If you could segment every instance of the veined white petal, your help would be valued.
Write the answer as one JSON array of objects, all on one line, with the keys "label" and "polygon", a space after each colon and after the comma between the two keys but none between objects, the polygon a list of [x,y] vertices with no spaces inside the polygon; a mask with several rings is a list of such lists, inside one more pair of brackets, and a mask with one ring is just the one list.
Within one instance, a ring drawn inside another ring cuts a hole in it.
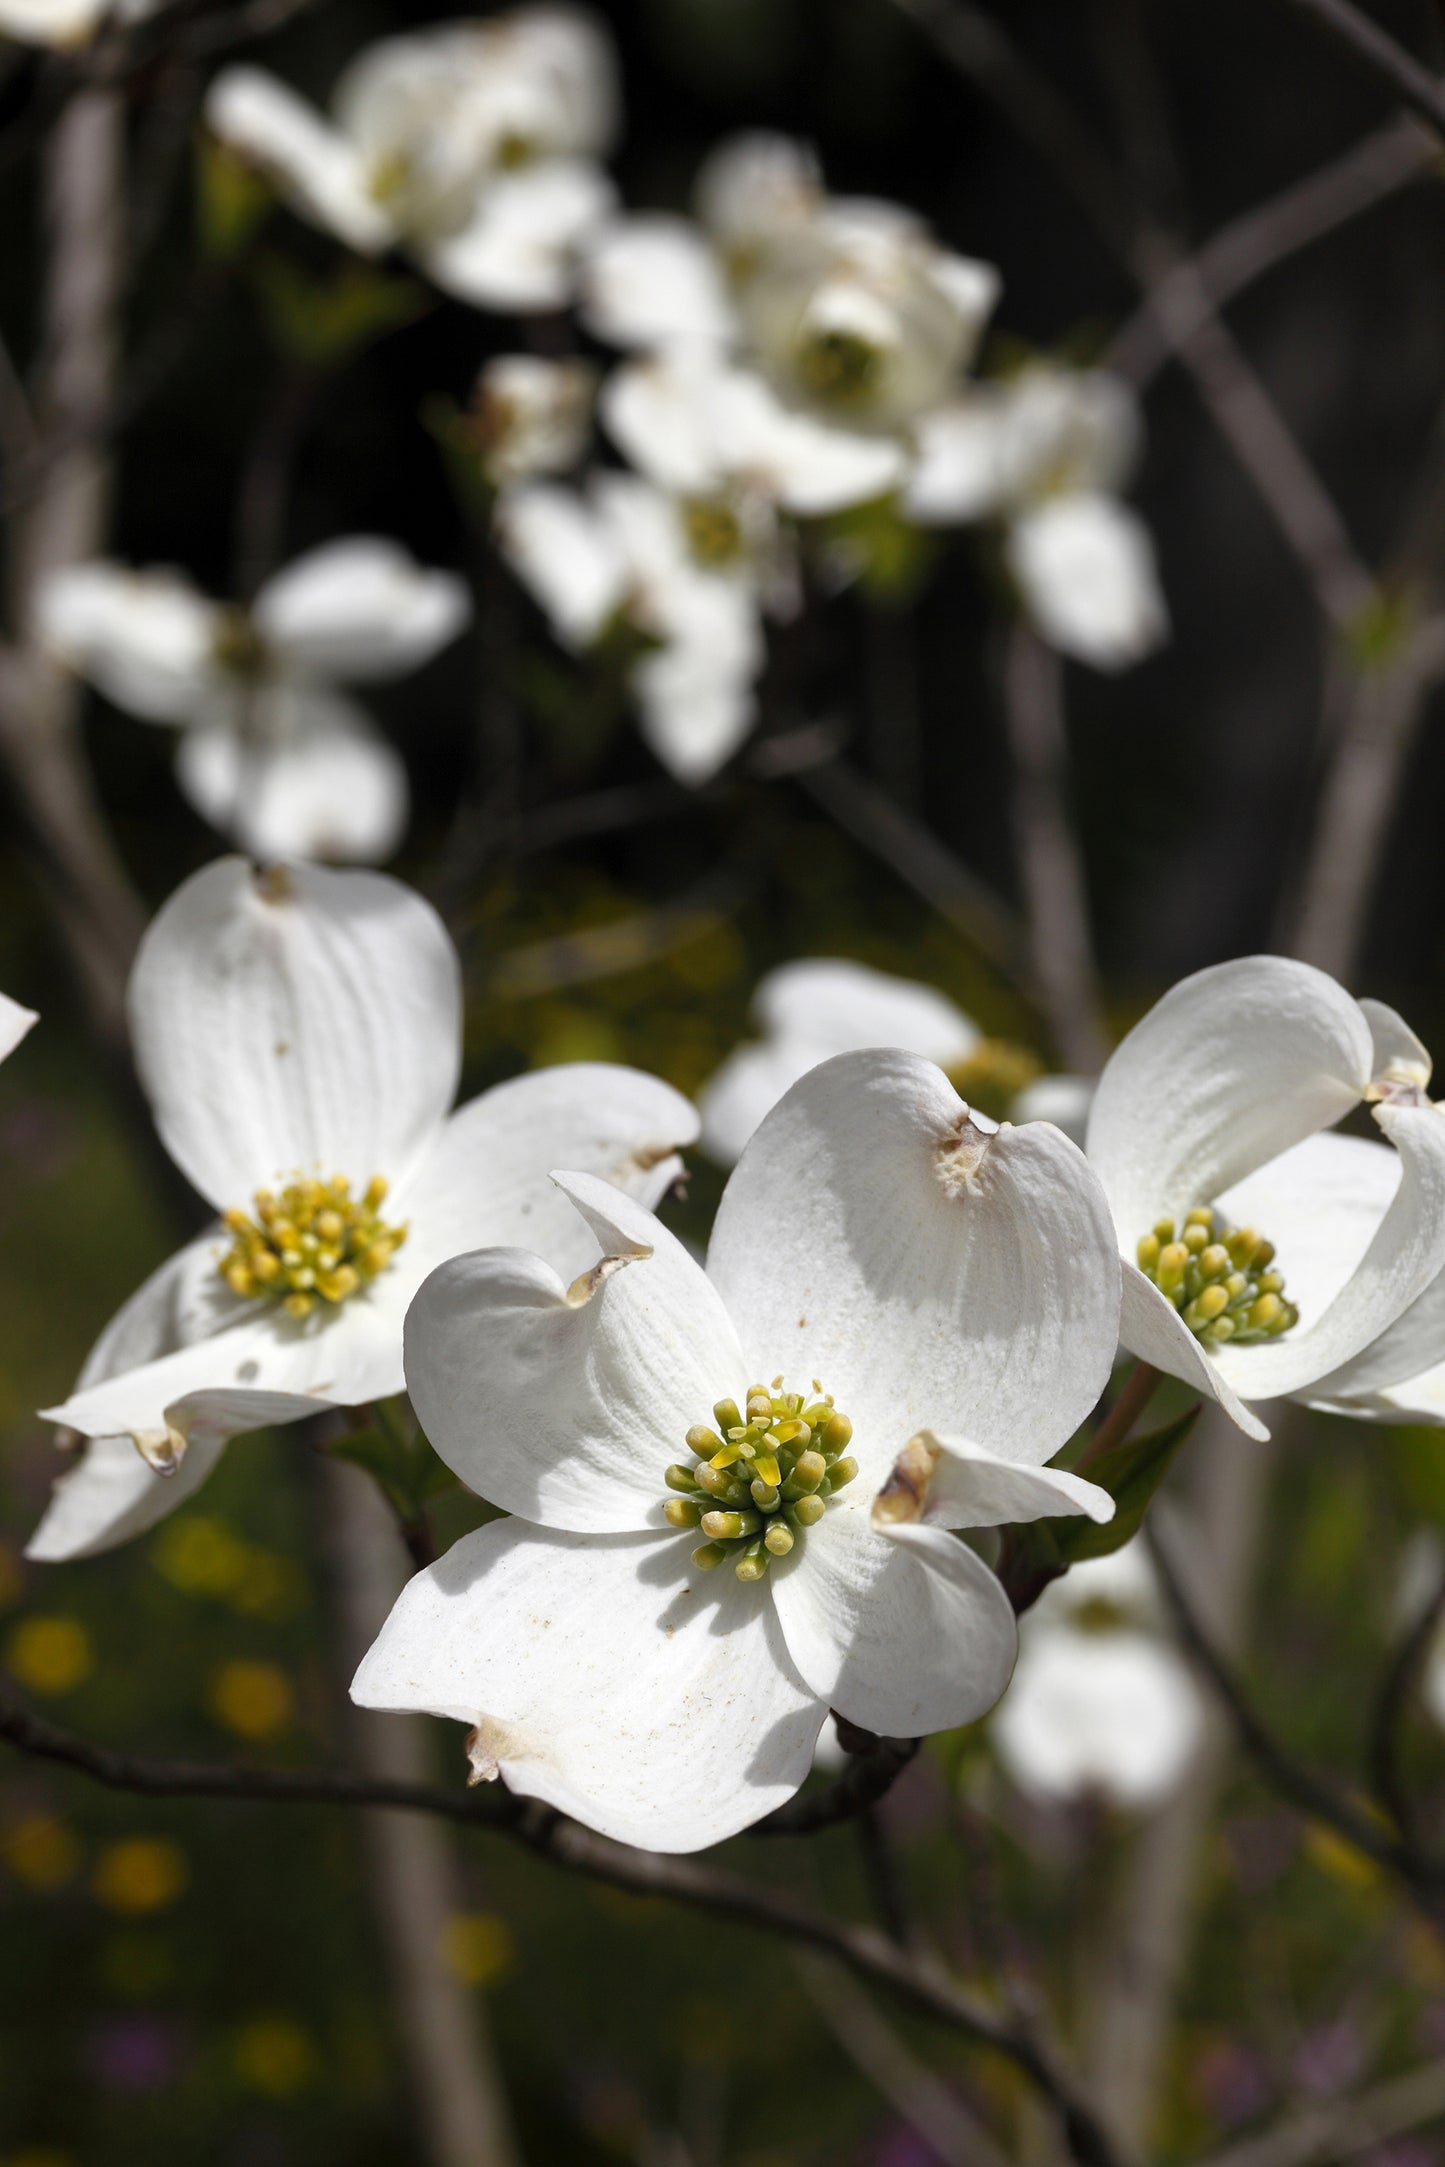
[{"label": "veined white petal", "polygon": [[1301,1310],[1300,1330],[1308,1329],[1333,1302],[1357,1270],[1398,1192],[1403,1167],[1399,1155],[1383,1142],[1324,1131],[1292,1147],[1219,1196],[1217,1206],[1229,1226],[1257,1228],[1273,1244],[1289,1300]]},{"label": "veined white petal", "polygon": [[1138,1631],[1029,1632],[1027,1622],[1012,1683],[993,1720],[990,1733],[1012,1779],[1026,1792],[1048,1799],[1072,1799],[1095,1794],[1137,1812],[1161,1803],[1184,1777],[1203,1736],[1203,1709],[1189,1669],[1173,1649]]},{"label": "veined white petal", "polygon": [[791,1658],[819,1699],[853,1722],[886,1736],[911,1737],[972,1722],[996,1702],[1010,1675],[1018,1645],[1013,1610],[996,1577],[961,1540],[940,1527],[908,1525],[878,1531],[863,1511],[833,1508],[806,1535],[803,1547],[771,1568],[774,1597]]},{"label": "veined white petal", "polygon": [[1213,966],[1181,981],[1160,1000],[1115,1050],[1099,1081],[1088,1125],[1087,1152],[1109,1196],[1124,1255],[1132,1259],[1137,1241],[1162,1214],[1174,1217],[1213,1199],[1292,1145],[1341,1119],[1360,1100],[1371,1080],[1373,1056],[1370,1028],[1358,1005],[1334,980],[1309,965],[1270,955]]},{"label": "veined white petal", "polygon": [[1429,1083],[1433,1067],[1432,1055],[1404,1019],[1388,1005],[1372,998],[1362,998],[1359,1006],[1371,1029],[1374,1053],[1374,1080],[1402,1083],[1424,1089]]},{"label": "veined white petal", "polygon": [[1061,652],[1109,672],[1124,669],[1154,650],[1168,637],[1169,623],[1149,531],[1138,517],[1113,497],[1080,492],[1049,499],[1013,520],[1006,554],[1042,638]]},{"label": "veined white petal", "polygon": [[438,1453],[478,1495],[545,1526],[616,1533],[661,1525],[665,1467],[685,1459],[687,1431],[710,1420],[715,1400],[744,1393],[749,1380],[733,1326],[701,1267],[651,1213],[595,1177],[578,1173],[557,1176],[596,1235],[606,1259],[569,1288],[542,1259],[521,1250],[492,1249],[453,1259],[434,1272],[417,1295],[406,1324],[406,1377],[416,1413]]},{"label": "veined white petal", "polygon": [[1313,1321],[1303,1318],[1295,1329],[1276,1340],[1236,1348],[1227,1344],[1215,1355],[1221,1372],[1241,1395],[1257,1399],[1304,1393],[1362,1354],[1424,1293],[1445,1266],[1445,1118],[1432,1106],[1381,1105],[1376,1118],[1402,1159],[1400,1186],[1361,1263],[1323,1314]]},{"label": "veined white petal", "polygon": [[38,1020],[38,1013],[26,1008],[0,993],[0,1062],[9,1057],[16,1049]]},{"label": "veined white petal", "polygon": [[1156,1369],[1178,1378],[1217,1401],[1232,1421],[1248,1435],[1260,1442],[1270,1436],[1267,1427],[1244,1405],[1219,1368],[1164,1295],[1127,1257],[1121,1260],[1122,1286],[1120,1341],[1127,1350]]},{"label": "veined white petal", "polygon": [[715,1223],[708,1264],[753,1362],[765,1376],[819,1377],[854,1424],[853,1454],[876,1488],[909,1438],[925,1427],[968,1438],[1004,1459],[1035,1466],[1053,1457],[1096,1403],[1108,1377],[1117,1342],[1119,1286],[1105,1196],[1079,1150],[1046,1123],[998,1130],[967,1112],[939,1069],[901,1050],[840,1055],[809,1072],[765,1118],[730,1177]]},{"label": "veined white petal", "polygon": [[420,1280],[439,1263],[477,1248],[514,1245],[535,1251],[568,1281],[597,1261],[597,1242],[571,1199],[549,1177],[556,1164],[598,1177],[651,1210],[682,1172],[681,1148],[696,1140],[697,1111],[682,1095],[652,1076],[617,1064],[573,1063],[523,1075],[491,1089],[450,1115],[425,1157],[393,1198],[395,1213],[411,1226],[406,1247],[399,1256]]},{"label": "veined white petal", "polygon": [[762,1119],[790,1088],[821,1059],[830,1057],[833,1048],[820,1049],[801,1037],[741,1045],[731,1053],[699,1092],[698,1105],[702,1119],[701,1144],[707,1155],[725,1167],[733,1165]]},{"label": "veined white petal", "polygon": [[212,84],[205,106],[207,125],[228,145],[262,170],[298,212],[361,253],[378,254],[397,238],[393,223],[368,188],[365,167],[354,143],[269,72],[249,66],[224,68]]},{"label": "veined white petal", "polygon": [[186,732],[177,751],[177,777],[184,795],[211,825],[260,859],[311,859],[370,864],[391,856],[404,834],[411,804],[408,777],[399,755],[355,703],[325,689],[282,681],[256,691],[253,736],[229,719]]},{"label": "veined white petal", "polygon": [[995,1526],[1049,1516],[1085,1515],[1101,1525],[1113,1519],[1115,1507],[1112,1495],[1087,1479],[1058,1468],[1023,1466],[979,1449],[966,1439],[940,1436],[926,1428],[904,1448],[874,1509],[875,1524],[885,1528],[896,1521],[954,1528]]},{"label": "veined white petal", "polygon": [[496,518],[498,543],[511,566],[546,613],[559,639],[572,648],[584,648],[596,638],[625,595],[627,565],[615,537],[589,501],[574,490],[550,483],[532,483],[506,491],[498,503]]},{"label": "veined white petal", "polygon": [[421,898],[383,875],[291,865],[260,874],[234,856],[201,869],[168,900],[141,941],[128,1004],[138,1067],[166,1147],[199,1191],[219,1210],[247,1204],[254,1192],[300,1173],[343,1174],[362,1187],[377,1173],[397,1183],[431,1146],[453,1098],[460,1060],[460,974],[454,949],[436,913]]},{"label": "veined white petal", "polygon": [[726,347],[735,337],[735,318],[713,250],[699,230],[687,220],[666,214],[641,214],[617,219],[598,235],[587,258],[583,281],[583,314],[589,329],[603,341],[626,348],[658,349],[681,344]]},{"label": "veined white petal", "polygon": [[38,633],[43,643],[58,659],[90,679],[114,704],[147,721],[183,725],[198,721],[218,682],[213,656],[222,613],[179,573],[162,569],[136,571],[111,562],[95,561],[60,570],[41,583],[36,604]]},{"label": "veined white petal", "polygon": [[297,671],[321,678],[355,682],[389,680],[415,671],[458,635],[471,618],[471,603],[465,583],[453,573],[423,569],[399,544],[377,536],[355,535],[320,546],[295,560],[262,587],[253,610],[256,627],[267,643]]},{"label": "veined white petal", "polygon": [[700,1849],[739,1831],[791,1796],[807,1775],[825,1707],[801,1682],[788,1657],[766,1584],[744,1587],[731,1573],[677,1578],[674,1537],[581,1538],[507,1519],[472,1533],[407,1586],[352,1683],[352,1698],[368,1709],[428,1710],[475,1726],[476,1748],[515,1791],[536,1796],[616,1840],[664,1853]]},{"label": "veined white petal", "polygon": [[458,231],[428,243],[421,256],[432,279],[455,298],[482,307],[524,311],[557,309],[570,302],[577,280],[580,255],[615,207],[615,190],[603,170],[588,161],[558,159],[494,178],[485,190],[470,221]]}]

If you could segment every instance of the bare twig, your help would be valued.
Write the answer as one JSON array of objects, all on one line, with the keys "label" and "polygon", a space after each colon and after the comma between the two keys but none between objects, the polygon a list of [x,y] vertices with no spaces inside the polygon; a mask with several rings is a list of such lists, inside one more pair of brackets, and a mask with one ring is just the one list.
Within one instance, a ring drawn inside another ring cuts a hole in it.
[{"label": "bare twig", "polygon": [[1445,2113],[1445,2063],[1434,2062],[1382,2083],[1351,2099],[1334,2098],[1307,2109],[1294,2119],[1211,2156],[1201,2167],[1314,2167],[1314,2163],[1345,2160],[1398,2137]]},{"label": "bare twig", "polygon": [[1418,1848],[1421,1838],[1403,1763],[1403,1731],[1405,1718],[1423,1666],[1445,1615],[1445,1571],[1434,1591],[1404,1635],[1384,1673],[1372,1716],[1369,1763],[1375,1794],[1390,1815],[1403,1840]]},{"label": "bare twig", "polygon": [[919,2060],[840,1966],[822,1957],[798,1951],[793,1961],[815,2010],[854,2065],[935,2154],[942,2167],[1008,2167],[1005,2158],[982,2123],[961,2102],[952,2089]]},{"label": "bare twig", "polygon": [[729,1921],[752,1926],[835,1957],[861,1976],[885,1985],[907,2005],[1005,2057],[1024,2073],[1055,2109],[1078,2167],[1117,2167],[1118,2156],[1108,2136],[1070,2078],[1039,2045],[1002,2019],[990,2005],[959,1987],[937,1963],[901,1949],[877,1932],[817,1914],[788,1893],[675,1856],[641,1852],[595,1834],[543,1807],[500,1791],[485,1795],[354,1772],[231,1767],[152,1760],[93,1745],[22,1709],[0,1685],[0,1737],[22,1753],[59,1764],[113,1788],[149,1795],[276,1803],[324,1803],[427,1812],[506,1836],[560,1867],[635,1893],[667,1898]]},{"label": "bare twig", "polygon": [[749,1834],[761,1836],[807,1834],[854,1818],[873,1809],[918,1753],[920,1740],[875,1737],[851,1726],[839,1732],[850,1756],[835,1781],[825,1789],[800,1794],[754,1825]]},{"label": "bare twig", "polygon": [[892,1940],[905,1947],[917,1946],[918,1939],[911,1921],[905,1880],[896,1850],[878,1807],[869,1807],[857,1817],[856,1826],[865,1877],[879,1921]]},{"label": "bare twig", "polygon": [[1109,1045],[1101,1020],[1097,970],[1092,949],[1086,877],[1077,835],[1068,807],[1068,753],[1063,707],[1062,666],[1056,654],[1022,621],[1010,634],[1004,674],[1009,747],[1013,774],[1014,831],[1029,926],[1034,975],[1044,1001],[1055,1048],[1065,1067],[1084,1076],[1098,1073]]},{"label": "bare twig", "polygon": [[1141,1417],[1160,1380],[1160,1371],[1139,1359],[1134,1365],[1117,1397],[1100,1422],[1075,1468],[1075,1472],[1084,1472],[1126,1439],[1136,1420]]},{"label": "bare twig", "polygon": [[1376,76],[1391,87],[1418,116],[1439,133],[1445,133],[1445,87],[1419,61],[1349,0],[1288,0],[1294,6],[1312,18],[1320,28],[1353,53]]}]

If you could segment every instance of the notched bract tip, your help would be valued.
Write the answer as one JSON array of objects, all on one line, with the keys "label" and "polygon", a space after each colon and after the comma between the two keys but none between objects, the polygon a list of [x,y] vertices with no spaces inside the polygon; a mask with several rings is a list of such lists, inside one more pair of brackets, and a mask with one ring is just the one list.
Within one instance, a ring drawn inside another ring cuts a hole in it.
[{"label": "notched bract tip", "polygon": [[177,1472],[188,1446],[188,1437],[183,1429],[168,1421],[163,1426],[132,1430],[130,1434],[141,1457],[156,1474],[169,1478]]},{"label": "notched bract tip", "polygon": [[272,904],[279,904],[295,900],[295,885],[290,867],[278,861],[256,867],[253,878],[257,894],[262,901]]},{"label": "notched bract tip", "polygon": [[940,1457],[940,1448],[924,1433],[918,1433],[900,1452],[886,1481],[873,1503],[871,1514],[874,1524],[881,1527],[919,1521],[926,1510],[932,1478]]},{"label": "notched bract tip", "polygon": [[937,1147],[936,1170],[947,1194],[952,1198],[965,1194],[976,1181],[997,1132],[983,1129],[976,1123],[970,1110],[965,1107],[955,1128]]}]

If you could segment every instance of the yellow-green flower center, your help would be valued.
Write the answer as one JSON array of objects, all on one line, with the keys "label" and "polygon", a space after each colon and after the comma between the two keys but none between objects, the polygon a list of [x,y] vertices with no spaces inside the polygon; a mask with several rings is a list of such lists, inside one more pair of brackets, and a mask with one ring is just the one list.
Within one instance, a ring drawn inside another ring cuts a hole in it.
[{"label": "yellow-green flower center", "polygon": [[736,562],[744,552],[744,538],[741,523],[735,510],[723,498],[690,498],[682,505],[682,517],[688,548],[695,561],[709,567],[717,567]]},{"label": "yellow-green flower center", "polygon": [[1285,1298],[1283,1276],[1272,1268],[1275,1248],[1252,1228],[1228,1230],[1219,1215],[1205,1206],[1190,1210],[1177,1233],[1173,1219],[1161,1219],[1140,1241],[1136,1251],[1139,1268],[1172,1303],[1191,1332],[1205,1344],[1247,1344],[1280,1337],[1298,1322],[1299,1310]]},{"label": "yellow-green flower center", "polygon": [[878,345],[856,332],[834,327],[816,330],[804,339],[797,352],[797,370],[807,390],[819,399],[845,405],[855,405],[867,399],[876,389],[884,358]]},{"label": "yellow-green flower center", "polygon": [[211,650],[217,665],[231,675],[250,681],[256,680],[263,674],[268,658],[265,643],[248,613],[237,607],[226,607],[219,612]]},{"label": "yellow-green flower center", "polygon": [[707,1540],[692,1552],[692,1563],[707,1571],[729,1560],[743,1582],[762,1580],[773,1557],[786,1557],[823,1516],[829,1498],[857,1476],[857,1461],[845,1456],[853,1427],[815,1380],[812,1397],[784,1391],[781,1376],[770,1386],[749,1386],[744,1412],[732,1398],[719,1401],[712,1410],[716,1427],[696,1425],[685,1438],[695,1463],[669,1465],[663,1477],[671,1494],[663,1510],[668,1523],[679,1530],[698,1529]]},{"label": "yellow-green flower center", "polygon": [[407,1226],[390,1227],[378,1216],[389,1185],[380,1175],[370,1181],[360,1199],[352,1197],[348,1180],[340,1175],[328,1181],[297,1180],[276,1193],[258,1190],[254,1200],[255,1218],[238,1209],[225,1213],[224,1223],[234,1240],[218,1264],[219,1273],[234,1294],[246,1298],[280,1298],[287,1314],[299,1318],[309,1315],[318,1300],[336,1305],[383,1272],[407,1237]]}]

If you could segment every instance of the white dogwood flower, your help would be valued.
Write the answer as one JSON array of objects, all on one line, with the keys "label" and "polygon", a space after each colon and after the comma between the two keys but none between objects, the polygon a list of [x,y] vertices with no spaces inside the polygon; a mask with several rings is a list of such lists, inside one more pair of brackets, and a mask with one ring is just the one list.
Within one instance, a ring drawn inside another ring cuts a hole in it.
[{"label": "white dogwood flower", "polygon": [[0,36],[21,42],[64,49],[83,45],[107,22],[130,24],[158,12],[166,0],[0,0]]},{"label": "white dogwood flower", "polygon": [[1013,1679],[990,1724],[990,1734],[1010,1776],[1023,1791],[1050,1801],[1097,1797],[1128,1810],[1146,1811],[1166,1799],[1184,1777],[1203,1737],[1205,1711],[1188,1665],[1162,1632],[1157,1586],[1142,1543],[1136,1538],[1112,1555],[1080,1562],[1049,1586],[1022,1622],[1020,1654]]},{"label": "white dogwood flower", "polygon": [[484,473],[496,488],[539,477],[566,473],[580,463],[589,445],[596,374],[585,361],[555,361],[531,354],[506,354],[489,359],[477,377],[467,423],[481,452]]},{"label": "white dogwood flower", "polygon": [[745,270],[748,255],[768,243],[779,231],[811,220],[824,210],[826,197],[819,161],[811,146],[780,133],[756,129],[725,138],[706,156],[697,176],[694,197],[700,222],[724,255]]},{"label": "white dogwood flower", "polygon": [[579,652],[592,647],[607,631],[623,625],[640,650],[628,671],[643,738],[671,773],[692,786],[709,779],[736,750],[755,720],[754,684],[765,660],[755,573],[750,553],[734,535],[722,533],[722,516],[714,506],[691,507],[634,475],[598,471],[585,492],[539,481],[504,493],[498,507],[496,534],[507,560],[545,610],[560,641]]},{"label": "white dogwood flower", "polygon": [[[1111,1204],[1123,1260],[1122,1340],[1136,1355],[1219,1399],[1240,1425],[1259,1437],[1267,1433],[1244,1403],[1291,1396],[1359,1412],[1356,1402],[1405,1384],[1445,1356],[1445,1118],[1426,1096],[1431,1058],[1397,1013],[1375,1000],[1356,1001],[1326,974],[1300,962],[1262,955],[1206,969],[1175,985],[1125,1038],[1099,1078],[1088,1123],[1087,1151]],[[1331,1133],[1338,1122],[1367,1103],[1386,1141]]]},{"label": "white dogwood flower", "polygon": [[245,65],[222,70],[207,99],[207,122],[224,142],[264,171],[299,213],[365,255],[404,247],[441,289],[473,305],[522,310],[562,307],[570,297],[579,250],[613,207],[613,189],[598,163],[617,130],[615,72],[610,42],[591,16],[542,5],[478,21],[447,22],[365,48],[341,76],[328,120],[267,72]]},{"label": "white dogwood flower", "polygon": [[1044,1466],[1095,1402],[1111,1361],[1117,1283],[1106,1207],[1082,1155],[1053,1129],[996,1130],[973,1121],[937,1068],[899,1050],[844,1055],[813,1071],[769,1114],[728,1181],[704,1268],[653,1216],[586,1173],[555,1177],[594,1231],[602,1258],[570,1285],[533,1254],[498,1249],[451,1261],[420,1290],[407,1321],[408,1389],[433,1445],[470,1486],[507,1511],[410,1583],[355,1678],[352,1697],[368,1708],[429,1710],[470,1724],[472,1764],[622,1840],[665,1851],[698,1849],[748,1825],[804,1781],[827,1708],[879,1733],[910,1736],[967,1722],[994,1702],[1016,1652],[1012,1609],[995,1576],[951,1530],[1077,1510],[1107,1518],[1113,1502],[1093,1485]]},{"label": "white dogwood flower", "polygon": [[471,615],[466,585],[454,574],[421,569],[398,544],[357,535],[313,549],[265,583],[248,611],[211,601],[178,572],[90,562],[55,573],[40,590],[39,633],[54,655],[89,678],[116,705],[144,719],[182,729],[176,772],[184,794],[209,823],[258,855],[376,861],[391,855],[406,826],[409,795],[404,765],[369,717],[337,684],[391,681],[420,667],[460,633]]},{"label": "white dogwood flower", "polygon": [[16,1049],[38,1020],[38,1014],[0,993],[0,1061],[7,1059]]},{"label": "white dogwood flower", "polygon": [[166,1150],[222,1220],[149,1278],[102,1334],[71,1397],[46,1416],[92,1441],[58,1486],[28,1554],[47,1560],[101,1551],[152,1524],[204,1481],[230,1435],[335,1405],[357,1406],[402,1390],[402,1319],[415,1288],[442,1259],[485,1242],[529,1240],[568,1272],[586,1262],[590,1249],[545,1176],[559,1156],[604,1175],[651,1204],[680,1171],[675,1149],[696,1135],[694,1109],[664,1084],[625,1068],[585,1063],[519,1077],[451,1111],[462,1055],[459,961],[439,917],[420,897],[384,875],[293,866],[257,872],[242,858],[225,858],[192,876],[165,905],[142,941],[128,1000],[136,1064]]},{"label": "white dogwood flower", "polygon": [[1061,652],[1108,671],[1124,668],[1152,650],[1167,636],[1168,620],[1148,529],[1118,496],[1135,461],[1140,430],[1137,404],[1125,383],[1109,374],[1034,363],[1007,383],[977,387],[968,397],[927,413],[917,425],[918,457],[903,500],[909,517],[930,525],[999,517],[1006,523],[1006,556],[1027,608],[1043,637]]}]

